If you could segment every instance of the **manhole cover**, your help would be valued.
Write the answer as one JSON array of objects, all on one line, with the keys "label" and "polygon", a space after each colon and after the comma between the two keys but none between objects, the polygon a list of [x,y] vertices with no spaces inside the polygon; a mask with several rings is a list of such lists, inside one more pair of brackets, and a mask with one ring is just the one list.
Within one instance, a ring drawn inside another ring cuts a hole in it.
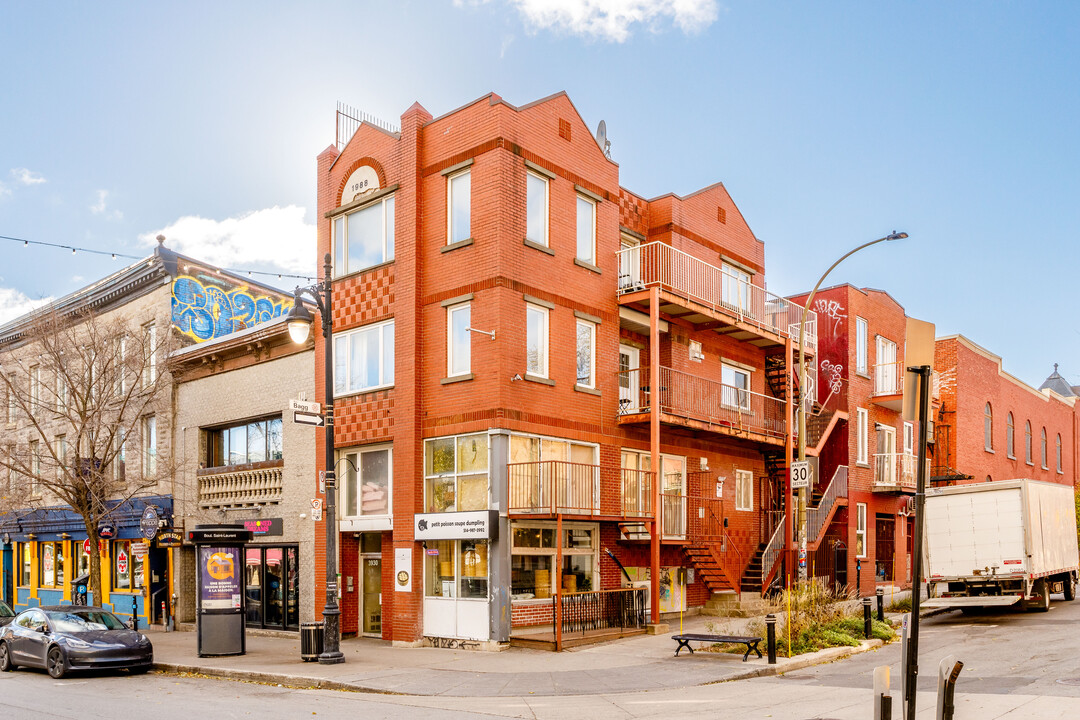
[{"label": "manhole cover", "polygon": [[1055,681],[1059,684],[1073,686],[1080,686],[1080,678],[1062,678]]}]

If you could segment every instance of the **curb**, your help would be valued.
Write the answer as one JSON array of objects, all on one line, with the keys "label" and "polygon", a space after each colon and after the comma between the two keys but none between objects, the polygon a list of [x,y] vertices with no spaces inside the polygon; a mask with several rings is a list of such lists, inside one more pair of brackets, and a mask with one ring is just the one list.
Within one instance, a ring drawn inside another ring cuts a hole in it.
[{"label": "curb", "polygon": [[777,676],[789,672],[844,659],[851,656],[875,650],[885,645],[884,641],[878,639],[862,640],[858,647],[850,647],[828,648],[790,659],[786,659],[783,665],[768,665],[739,673],[729,677],[702,684],[708,685],[754,678]]},{"label": "curb", "polygon": [[317,689],[358,692],[387,695],[407,695],[402,693],[321,678],[252,671],[226,669],[156,662],[152,666],[153,670],[168,672],[197,674],[209,677],[239,681],[271,684],[309,689]]}]

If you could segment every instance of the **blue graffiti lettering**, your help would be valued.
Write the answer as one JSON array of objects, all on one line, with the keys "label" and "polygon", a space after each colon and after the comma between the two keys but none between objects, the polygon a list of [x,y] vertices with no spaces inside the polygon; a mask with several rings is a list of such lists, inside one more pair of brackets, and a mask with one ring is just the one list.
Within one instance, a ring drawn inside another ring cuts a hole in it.
[{"label": "blue graffiti lettering", "polygon": [[199,342],[212,339],[274,319],[286,313],[292,304],[289,300],[262,295],[254,296],[248,287],[223,288],[212,285],[204,285],[200,280],[190,276],[179,276],[173,282],[172,313],[172,323],[178,332]]}]

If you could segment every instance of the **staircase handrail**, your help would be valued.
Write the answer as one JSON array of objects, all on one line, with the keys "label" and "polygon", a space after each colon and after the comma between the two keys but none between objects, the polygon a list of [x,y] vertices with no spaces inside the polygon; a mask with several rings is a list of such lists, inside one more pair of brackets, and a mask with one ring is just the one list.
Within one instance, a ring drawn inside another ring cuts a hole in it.
[{"label": "staircase handrail", "polygon": [[763,593],[767,588],[767,581],[771,577],[774,567],[779,559],[782,549],[783,531],[786,525],[786,521],[781,521],[774,530],[770,539],[762,553],[761,588]]},{"label": "staircase handrail", "polygon": [[836,469],[818,505],[807,509],[807,538],[813,538],[812,543],[816,543],[819,539],[819,534],[823,530],[823,526],[838,498],[847,496],[848,486],[848,465],[840,465]]}]

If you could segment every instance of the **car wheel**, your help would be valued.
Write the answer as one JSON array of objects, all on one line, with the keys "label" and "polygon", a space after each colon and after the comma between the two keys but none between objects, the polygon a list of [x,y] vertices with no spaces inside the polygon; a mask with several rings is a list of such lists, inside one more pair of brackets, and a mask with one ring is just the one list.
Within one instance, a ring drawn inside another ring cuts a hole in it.
[{"label": "car wheel", "polygon": [[1064,599],[1067,601],[1072,601],[1076,598],[1077,582],[1077,577],[1075,573],[1070,573],[1064,583]]},{"label": "car wheel", "polygon": [[1049,611],[1050,605],[1050,592],[1049,583],[1043,580],[1037,582],[1035,595],[1026,606],[1027,611],[1044,612]]},{"label": "car wheel", "polygon": [[66,673],[66,665],[63,651],[58,647],[54,647],[49,650],[47,658],[47,669],[50,676],[55,679],[61,679]]},{"label": "car wheel", "polygon": [[12,661],[7,643],[0,642],[0,671],[5,672],[12,671],[16,667]]}]

